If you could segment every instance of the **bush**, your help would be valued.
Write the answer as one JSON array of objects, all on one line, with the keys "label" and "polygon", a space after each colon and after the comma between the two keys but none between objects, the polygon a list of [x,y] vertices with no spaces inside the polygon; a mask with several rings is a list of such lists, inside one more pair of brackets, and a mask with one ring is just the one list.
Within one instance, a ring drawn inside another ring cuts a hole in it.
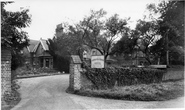
[{"label": "bush", "polygon": [[11,84],[11,91],[5,91],[4,95],[3,99],[4,97],[4,100],[8,105],[13,106],[17,104],[18,104],[18,103],[21,99],[20,94],[17,90],[21,87],[17,84],[17,80],[14,79]]},{"label": "bush", "polygon": [[113,67],[107,67],[109,68],[96,69],[91,68],[87,68],[87,72],[86,70],[84,73],[87,77],[94,85],[97,89],[105,89],[114,87],[117,83],[118,86],[132,85],[137,84],[146,84],[155,82],[159,82],[162,81],[162,78],[164,71],[156,69],[146,68],[137,68]]},{"label": "bush", "polygon": [[27,66],[22,66],[24,67],[20,67],[16,69],[16,74],[19,75],[26,75],[35,74],[39,74],[35,69],[26,67]]},{"label": "bush", "polygon": [[85,74],[90,81],[97,87],[95,88],[101,89],[105,89],[114,87],[116,81],[117,75],[116,68],[110,67],[109,68],[99,69],[87,69],[89,70],[85,72]]},{"label": "bush", "polygon": [[162,78],[164,71],[156,69],[146,68],[118,68],[116,69],[118,73],[117,72],[118,77],[117,78],[117,82],[118,86],[132,85],[137,84],[146,84],[151,83],[158,82],[162,81]]},{"label": "bush", "polygon": [[145,84],[135,85],[120,87],[115,87],[111,89],[102,90],[90,89],[82,89],[78,91],[75,92],[75,94],[92,97],[98,97],[112,99],[128,100],[149,101],[162,101],[171,99],[175,99],[175,98],[184,96],[184,80],[178,80],[180,81],[166,82],[159,83]]}]

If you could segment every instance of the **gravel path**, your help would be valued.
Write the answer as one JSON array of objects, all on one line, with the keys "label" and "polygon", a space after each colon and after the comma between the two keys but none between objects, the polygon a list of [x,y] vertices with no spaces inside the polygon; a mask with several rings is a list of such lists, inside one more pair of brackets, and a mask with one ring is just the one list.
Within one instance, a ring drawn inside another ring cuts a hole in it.
[{"label": "gravel path", "polygon": [[18,79],[21,86],[20,91],[22,99],[19,104],[15,106],[12,110],[61,110],[82,109],[125,109],[140,108],[138,109],[145,108],[183,108],[184,106],[184,97],[181,97],[173,100],[165,101],[152,101],[148,102],[140,101],[130,101],[118,100],[106,99],[90,97],[80,96],[72,94],[69,94],[65,92],[69,84],[69,75],[64,74],[66,75],[61,75],[49,76],[33,78],[22,79]]}]

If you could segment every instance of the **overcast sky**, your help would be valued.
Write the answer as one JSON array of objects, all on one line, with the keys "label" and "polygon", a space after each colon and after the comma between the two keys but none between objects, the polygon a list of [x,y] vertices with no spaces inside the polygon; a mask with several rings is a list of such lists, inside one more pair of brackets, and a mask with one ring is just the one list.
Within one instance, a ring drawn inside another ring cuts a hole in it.
[{"label": "overcast sky", "polygon": [[76,23],[83,19],[85,16],[90,14],[90,10],[92,9],[94,10],[98,10],[102,8],[106,11],[107,11],[108,16],[110,16],[116,13],[119,14],[120,18],[126,18],[131,17],[129,24],[131,28],[134,28],[137,20],[142,19],[146,9],[146,4],[151,3],[158,1],[159,0],[14,0],[15,2],[16,3],[9,4],[5,7],[7,10],[12,11],[19,11],[21,6],[22,7],[23,7],[30,10],[28,14],[31,14],[32,24],[31,22],[30,27],[26,28],[25,31],[28,32],[29,38],[32,39],[38,40],[41,38],[45,39],[52,38],[53,38],[57,24],[59,24],[63,22],[68,22],[72,24]]}]

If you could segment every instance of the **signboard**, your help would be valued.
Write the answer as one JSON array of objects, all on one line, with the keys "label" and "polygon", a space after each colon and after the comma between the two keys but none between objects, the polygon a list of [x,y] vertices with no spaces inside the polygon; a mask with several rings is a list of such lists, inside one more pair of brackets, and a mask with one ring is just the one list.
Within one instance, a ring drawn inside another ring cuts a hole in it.
[{"label": "signboard", "polygon": [[91,56],[91,68],[104,68],[104,56]]}]

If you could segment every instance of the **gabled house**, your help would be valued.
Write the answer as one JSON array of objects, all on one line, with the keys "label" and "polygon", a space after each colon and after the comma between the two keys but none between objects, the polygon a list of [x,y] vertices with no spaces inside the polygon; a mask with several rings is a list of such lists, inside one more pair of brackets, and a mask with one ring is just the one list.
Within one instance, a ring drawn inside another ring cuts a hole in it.
[{"label": "gabled house", "polygon": [[51,68],[52,70],[53,66],[53,58],[50,54],[49,52],[49,48],[47,42],[47,40],[41,39],[38,41],[34,40],[30,40],[29,44],[30,44],[29,46],[23,49],[23,55],[26,59],[26,63],[31,65],[32,66],[36,68]]}]

